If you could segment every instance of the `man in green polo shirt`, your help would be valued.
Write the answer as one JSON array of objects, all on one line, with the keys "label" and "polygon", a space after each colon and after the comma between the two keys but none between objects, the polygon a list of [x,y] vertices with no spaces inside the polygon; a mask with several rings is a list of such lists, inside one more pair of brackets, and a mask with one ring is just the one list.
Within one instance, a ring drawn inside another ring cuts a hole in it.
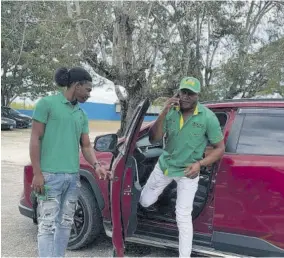
[{"label": "man in green polo shirt", "polygon": [[33,178],[32,187],[38,199],[38,247],[39,257],[64,257],[70,235],[80,185],[79,168],[79,146],[81,146],[81,150],[84,157],[89,164],[94,167],[99,178],[105,179],[109,176],[109,172],[101,166],[97,160],[90,142],[89,136],[88,119],[85,113],[78,104],[84,102],[89,98],[92,87],[92,79],[89,73],[81,67],[75,67],[69,70],[65,68],[58,69],[55,74],[55,82],[61,87],[67,87],[65,92],[43,98],[38,102],[34,111],[30,144],[30,156],[33,168]]},{"label": "man in green polo shirt", "polygon": [[[159,141],[164,137],[165,143],[164,150],[141,193],[140,204],[144,207],[148,207],[155,203],[166,186],[175,180],[177,184],[176,218],[179,231],[179,253],[180,257],[190,257],[192,248],[193,230],[191,213],[192,213],[194,197],[198,187],[199,175],[201,166],[208,166],[220,159],[224,152],[224,146],[223,137],[219,122],[217,118],[213,112],[198,102],[198,95],[200,92],[200,83],[195,77],[186,77],[181,80],[178,93],[172,98],[168,100],[163,110],[153,125],[150,130],[149,138],[152,143]],[[212,144],[214,148],[212,152],[203,159],[203,155],[208,141]]]}]

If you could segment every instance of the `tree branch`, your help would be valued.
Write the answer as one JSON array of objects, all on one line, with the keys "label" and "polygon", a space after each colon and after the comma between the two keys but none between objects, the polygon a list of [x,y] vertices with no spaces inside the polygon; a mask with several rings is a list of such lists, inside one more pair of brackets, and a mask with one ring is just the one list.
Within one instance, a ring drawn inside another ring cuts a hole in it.
[{"label": "tree branch", "polygon": [[25,20],[23,33],[21,45],[20,50],[19,56],[17,60],[14,65],[16,67],[18,64],[20,60],[22,53],[25,39],[25,35],[27,26],[26,21],[26,17]]},{"label": "tree branch", "polygon": [[266,4],[263,8],[256,16],[253,23],[254,25],[252,32],[250,34],[250,41],[253,36],[260,22],[260,21],[264,15],[270,11],[274,6],[273,3],[269,2],[270,3],[266,3]]},{"label": "tree branch", "polygon": [[250,7],[247,17],[245,25],[245,31],[248,33],[250,30],[250,23],[251,25],[250,20],[251,14],[252,14],[255,2],[253,0],[250,5]]},{"label": "tree branch", "polygon": [[158,16],[156,16],[152,11],[151,14],[154,18],[155,20],[156,18],[158,25],[159,23],[161,27],[160,27],[162,31],[164,37],[168,40],[169,40],[169,36],[167,31],[165,30],[163,26],[163,22],[160,20]]},{"label": "tree branch", "polygon": [[85,60],[88,62],[88,63],[96,72],[109,80],[113,81],[114,82],[117,80],[119,80],[119,76],[118,74],[115,70],[114,66],[111,67],[107,65],[108,64],[102,62],[98,63],[97,59],[97,55],[93,52],[89,50],[90,51],[84,51],[83,55]]},{"label": "tree branch", "polygon": [[155,63],[158,51],[158,47],[156,44],[155,48],[152,62],[150,66],[150,69],[148,79],[147,88],[151,90],[151,85],[153,73],[155,65]]},{"label": "tree branch", "polygon": [[151,15],[152,6],[153,6],[152,2],[151,2],[148,10],[145,22],[144,27],[142,31],[142,40],[141,38],[142,46],[142,52],[141,50],[142,56],[142,62],[145,62],[146,58],[147,45],[146,42],[147,29],[149,21],[150,13]]},{"label": "tree branch", "polygon": [[[77,32],[78,39],[80,43],[84,43],[85,41],[85,40],[82,30],[80,23],[77,22],[76,24]],[[75,1],[76,13],[76,14],[79,18],[81,15],[81,11],[79,1]]]},{"label": "tree branch", "polygon": [[117,96],[120,101],[126,101],[127,99],[128,98],[124,97],[119,86],[120,85],[115,85],[115,91]]},{"label": "tree branch", "polygon": [[[209,67],[211,70],[212,71],[212,65],[214,58],[215,55],[219,45],[221,41],[221,38],[220,38],[217,43],[215,47],[214,48],[211,58],[210,62]],[[212,73],[211,71],[208,79],[208,80],[209,85],[212,78],[213,73]]]},{"label": "tree branch", "polygon": [[206,60],[206,67],[209,67],[209,62],[210,64],[209,57],[210,52],[211,38],[211,25],[210,27],[211,23],[210,18],[209,16],[207,24],[208,26],[207,25],[208,34],[207,32],[208,38],[208,43],[206,53],[207,53]]},{"label": "tree branch", "polygon": [[83,22],[87,22],[91,24],[95,27],[96,30],[98,30],[97,25],[96,27],[95,23],[90,20],[85,18],[86,19],[81,18],[74,21],[76,23]]},{"label": "tree branch", "polygon": [[98,44],[99,43],[102,55],[102,59],[104,63],[107,63],[107,60],[105,48],[105,44],[101,35],[100,35],[98,40]]},{"label": "tree branch", "polygon": [[66,1],[67,11],[68,17],[71,19],[73,19],[73,13],[71,5],[71,2],[70,1]]}]

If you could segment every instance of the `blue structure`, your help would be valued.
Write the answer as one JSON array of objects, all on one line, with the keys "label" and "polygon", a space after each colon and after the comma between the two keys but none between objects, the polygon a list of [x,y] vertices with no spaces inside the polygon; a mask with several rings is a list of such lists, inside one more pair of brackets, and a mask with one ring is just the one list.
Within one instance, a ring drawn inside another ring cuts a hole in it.
[{"label": "blue structure", "polygon": [[33,112],[33,110],[18,109],[17,109],[20,113],[30,116],[32,116]]},{"label": "blue structure", "polygon": [[[88,116],[89,120],[97,120],[116,121],[120,121],[120,113],[116,112],[116,108],[115,104],[109,104],[95,103],[87,102],[83,104],[80,104],[83,109],[84,109]],[[21,110],[17,110],[25,115],[32,116],[33,112],[33,110],[25,110],[19,109]],[[157,116],[146,116],[144,120],[145,121],[152,121],[156,120]]]}]

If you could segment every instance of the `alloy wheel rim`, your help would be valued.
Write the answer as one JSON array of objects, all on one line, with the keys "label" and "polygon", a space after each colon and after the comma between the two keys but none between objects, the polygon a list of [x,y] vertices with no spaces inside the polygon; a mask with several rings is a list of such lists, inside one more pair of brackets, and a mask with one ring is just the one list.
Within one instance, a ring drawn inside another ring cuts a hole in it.
[{"label": "alloy wheel rim", "polygon": [[85,214],[84,212],[82,203],[79,200],[78,202],[74,216],[74,222],[72,226],[70,235],[69,242],[71,242],[75,240],[75,239],[79,237],[83,230],[85,218]]}]

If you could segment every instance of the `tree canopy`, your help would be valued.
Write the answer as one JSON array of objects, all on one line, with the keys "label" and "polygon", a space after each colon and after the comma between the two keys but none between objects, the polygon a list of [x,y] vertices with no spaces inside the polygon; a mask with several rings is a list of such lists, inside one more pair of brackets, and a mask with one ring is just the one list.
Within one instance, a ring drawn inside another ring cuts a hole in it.
[{"label": "tree canopy", "polygon": [[[60,66],[73,66],[85,62],[99,75],[112,81],[121,105],[121,125],[120,134],[123,135],[133,113],[138,104],[143,98],[148,97],[153,100],[159,97],[169,97],[174,93],[181,78],[185,76],[196,76],[201,82],[202,87],[201,100],[241,97],[249,97],[270,92],[278,92],[283,95],[283,51],[284,5],[277,1],[203,1],[104,1],[20,2],[4,1],[2,5],[2,29],[1,33],[2,63],[1,90],[2,104],[7,105],[17,96],[26,96],[34,98],[56,89],[52,78],[55,69]],[[120,85],[126,89],[126,97],[120,90]]]}]

